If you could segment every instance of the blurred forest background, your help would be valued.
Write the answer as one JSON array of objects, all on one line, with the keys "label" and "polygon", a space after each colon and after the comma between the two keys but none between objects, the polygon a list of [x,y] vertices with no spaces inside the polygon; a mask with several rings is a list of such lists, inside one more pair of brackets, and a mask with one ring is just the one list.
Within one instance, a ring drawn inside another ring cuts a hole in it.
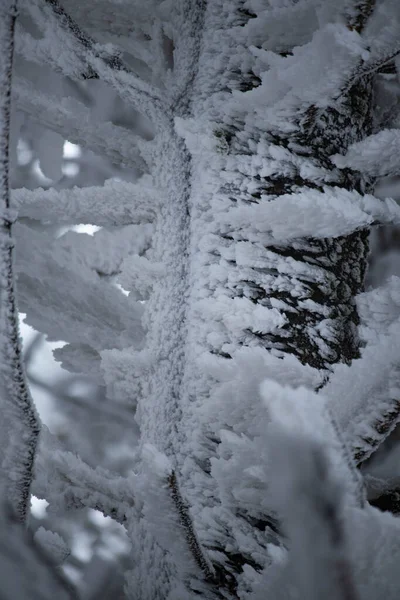
[{"label": "blurred forest background", "polygon": [[[21,332],[23,337],[26,366],[32,393],[43,422],[69,451],[78,448],[81,456],[89,465],[107,468],[122,475],[126,475],[132,463],[137,437],[137,430],[133,416],[117,405],[112,405],[106,400],[105,391],[95,380],[70,374],[54,360],[53,350],[62,346],[62,342],[49,342],[23,322],[25,317],[21,313]],[[130,548],[122,526],[94,510],[83,509],[54,518],[48,509],[46,501],[33,497],[31,527],[34,532],[42,526],[61,535],[69,546],[70,554],[62,566],[66,575],[77,587],[84,600],[124,599],[122,570]],[[68,189],[76,185],[83,186],[101,185],[111,177],[134,182],[138,175],[133,169],[127,169],[74,144],[74,139],[67,139],[35,122],[29,114],[15,110],[12,116],[13,154],[11,188],[43,188]],[[78,83],[70,81],[31,63],[26,65],[27,76],[47,91],[61,92],[66,96],[79,99],[88,107],[95,123],[107,121],[132,129],[140,126],[137,113],[127,108],[111,89],[97,80],[89,80]],[[371,234],[370,268],[366,285],[367,289],[380,285],[391,275],[400,275],[400,229],[395,227],[382,227]],[[63,227],[45,226],[56,237],[67,235],[86,236],[99,234],[99,228],[87,223],[72,223]],[[398,82],[394,73],[381,74],[387,94],[378,99],[384,111],[400,98]],[[383,180],[375,192],[378,197],[391,197],[400,203],[400,178]],[[373,460],[387,464],[387,456],[396,451],[396,432]],[[108,272],[106,265],[99,265],[99,274],[112,279],[115,274]],[[23,65],[23,58],[17,56],[19,71]],[[29,221],[30,227],[44,227],[36,222]],[[125,427],[130,419],[132,427]]]}]

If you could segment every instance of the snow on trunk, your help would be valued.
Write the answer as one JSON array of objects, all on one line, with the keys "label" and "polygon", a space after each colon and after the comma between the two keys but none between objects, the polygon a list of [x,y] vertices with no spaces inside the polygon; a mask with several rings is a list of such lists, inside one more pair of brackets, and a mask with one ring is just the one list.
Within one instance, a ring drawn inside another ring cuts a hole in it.
[{"label": "snow on trunk", "polygon": [[[234,576],[237,592],[249,589],[268,560],[268,543],[278,540],[272,512],[261,515],[241,502],[228,506],[220,497],[222,475],[212,467],[221,442],[221,418],[214,423],[204,407],[218,404],[218,373],[223,361],[234,360],[240,347],[260,348],[280,359],[291,354],[299,363],[328,375],[335,362],[348,363],[359,354],[358,320],[354,296],[362,290],[368,247],[368,229],[330,238],[324,237],[324,222],[318,223],[309,237],[296,237],[297,226],[277,243],[258,223],[245,225],[235,214],[297,193],[300,213],[302,197],[308,198],[307,191],[330,193],[333,212],[337,190],[365,192],[367,186],[357,173],[336,170],[329,157],[371,133],[371,80],[359,79],[343,97],[334,100],[346,75],[341,69],[354,69],[364,52],[358,35],[339,25],[330,25],[325,34],[318,31],[306,47],[293,58],[280,58],[278,67],[272,60],[268,71],[262,64],[269,53],[251,47],[252,40],[247,26],[251,15],[239,1],[229,3],[215,2],[207,7],[192,119],[177,119],[177,127],[192,155],[192,189],[190,199],[190,289],[185,381],[181,430],[185,433],[185,442],[179,450],[183,491],[188,496],[199,537],[213,560]],[[332,79],[316,83],[333,55]],[[240,398],[251,414],[257,392]],[[206,355],[208,366],[214,361],[213,375],[201,368]],[[305,87],[302,78],[308,78],[313,89]],[[244,429],[236,432],[245,437],[252,434]],[[309,55],[320,56],[320,60],[309,61]],[[232,415],[238,409],[232,397]],[[281,383],[286,383],[283,369]]]}]

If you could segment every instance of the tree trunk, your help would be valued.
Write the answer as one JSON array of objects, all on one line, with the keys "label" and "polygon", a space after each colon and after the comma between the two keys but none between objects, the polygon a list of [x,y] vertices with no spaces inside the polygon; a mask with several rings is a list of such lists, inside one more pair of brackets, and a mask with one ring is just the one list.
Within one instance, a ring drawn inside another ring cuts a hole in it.
[{"label": "tree trunk", "polygon": [[[246,91],[258,85],[260,79],[245,66],[251,64],[250,50],[238,44],[235,38],[251,17],[238,0],[235,13],[220,1],[208,6],[194,97],[193,122],[182,126],[192,157],[190,208],[190,258],[189,309],[183,418],[179,429],[187,433],[182,449],[177,453],[184,490],[189,500],[196,527],[205,547],[232,579],[231,592],[250,587],[249,567],[259,572],[266,562],[255,560],[256,550],[268,561],[267,544],[279,537],[273,515],[267,514],[261,519],[237,510],[218,510],[218,492],[216,480],[210,476],[212,459],[217,453],[219,438],[212,425],[201,427],[203,407],[215,393],[215,380],[202,372],[201,363],[205,352],[229,361],[242,346],[265,348],[279,357],[292,353],[301,363],[322,371],[322,383],[327,380],[331,366],[338,362],[348,363],[359,355],[358,320],[355,297],[363,288],[368,248],[368,229],[332,239],[303,238],[276,245],[266,242],[265,235],[231,225],[219,217],[235,207],[279,201],[280,196],[332,186],[364,192],[367,184],[355,172],[337,172],[329,158],[332,154],[345,152],[346,148],[371,132],[372,86],[368,77],[361,79],[344,95],[324,110],[313,106],[293,107],[290,132],[267,121],[255,127],[248,116],[230,101],[235,90]],[[234,306],[240,297],[255,309],[262,307],[274,311],[271,323],[261,330],[243,325],[235,327],[225,316],[231,312],[246,310],[246,304]],[[259,147],[267,148],[274,161],[272,174],[265,176],[257,165]],[[254,552],[243,550],[242,535],[251,540],[248,545]],[[215,152],[208,150],[207,140],[214,139]]]}]

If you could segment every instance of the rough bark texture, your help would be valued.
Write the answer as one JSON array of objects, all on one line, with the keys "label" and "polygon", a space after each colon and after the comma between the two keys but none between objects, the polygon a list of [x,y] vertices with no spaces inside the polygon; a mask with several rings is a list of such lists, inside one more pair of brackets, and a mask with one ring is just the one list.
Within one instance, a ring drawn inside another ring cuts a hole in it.
[{"label": "rough bark texture", "polygon": [[[322,184],[364,192],[367,184],[354,172],[335,172],[329,156],[335,153],[343,153],[350,144],[371,133],[372,87],[369,77],[361,79],[346,93],[324,110],[311,106],[291,115],[297,129],[289,134],[266,125],[264,130],[245,131],[242,115],[235,113],[217,114],[208,101],[211,94],[229,95],[233,90],[246,90],[258,85],[259,80],[252,72],[242,71],[227,57],[220,57],[214,73],[210,73],[210,56],[218,53],[218,42],[226,33],[225,28],[232,26],[219,3],[208,6],[198,80],[203,85],[195,103],[195,116],[201,120],[206,115],[229,160],[224,156],[210,164],[206,159],[193,157],[191,207],[191,258],[189,354],[188,364],[194,364],[204,350],[230,360],[230,348],[262,346],[277,355],[294,354],[302,363],[324,371],[328,378],[331,365],[340,362],[349,363],[359,355],[358,317],[354,298],[363,288],[368,250],[368,230],[333,239],[299,239],[292,243],[277,246],[265,245],[262,236],[249,238],[242,231],[214,226],[214,197],[218,198],[227,210],[239,203],[278,202],[281,195],[321,187],[312,180],[304,179],[292,164],[291,173],[264,178],[257,174],[239,173],[235,178],[235,156],[251,156],[256,142],[263,141],[278,148],[285,148],[295,157],[308,158],[312,165],[326,169],[332,177]],[[278,535],[274,515],[268,514],[259,520],[238,511],[227,521],[215,522],[215,528],[223,527],[225,543],[215,539],[202,515],[212,513],[217,494],[210,476],[210,461],[216,453],[219,440],[211,432],[201,440],[202,452],[183,460],[182,475],[201,540],[217,564],[234,578],[236,590],[243,585],[244,569],[263,569],[249,552],[241,550],[231,527],[235,519],[238,528],[253,540],[255,547],[267,554],[266,544]],[[263,306],[278,308],[285,322],[268,333],[247,329],[239,334],[202,314],[198,304],[205,298],[216,301],[222,293],[231,299],[243,297]],[[194,374],[189,365],[187,381],[198,381],[189,385],[183,423],[189,432],[199,410],[211,395],[214,383],[208,378]],[[254,249],[254,265],[237,264],[240,248],[245,244]],[[235,26],[243,26],[251,16],[238,1]],[[198,488],[199,480],[207,496],[200,498],[192,490]],[[208,281],[201,289],[199,279]],[[187,442],[187,453],[191,445],[190,438]],[[282,160],[282,173],[286,166]]]}]

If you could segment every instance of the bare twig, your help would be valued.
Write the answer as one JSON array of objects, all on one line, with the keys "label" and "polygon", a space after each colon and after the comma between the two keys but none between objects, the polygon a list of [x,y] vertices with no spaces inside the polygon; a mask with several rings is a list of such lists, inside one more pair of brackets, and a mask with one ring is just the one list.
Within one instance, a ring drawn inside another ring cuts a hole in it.
[{"label": "bare twig", "polygon": [[2,468],[5,472],[9,497],[21,522],[25,521],[29,508],[30,490],[33,474],[33,467],[40,428],[39,419],[36,413],[26,380],[19,334],[18,311],[15,290],[13,265],[14,245],[12,234],[12,224],[14,219],[10,206],[9,181],[9,150],[11,87],[15,24],[17,13],[17,0],[9,0],[1,2],[0,17],[0,84],[3,88],[0,97],[0,196],[1,200],[0,229],[0,266],[2,343],[1,348],[1,389],[4,412],[2,418],[6,418],[8,429],[8,444],[3,453]]}]

